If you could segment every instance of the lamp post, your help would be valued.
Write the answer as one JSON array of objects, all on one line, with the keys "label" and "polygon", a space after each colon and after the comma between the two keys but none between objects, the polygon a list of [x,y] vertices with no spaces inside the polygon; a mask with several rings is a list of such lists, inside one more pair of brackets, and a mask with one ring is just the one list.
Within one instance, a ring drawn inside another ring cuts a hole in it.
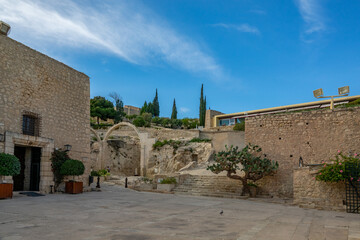
[{"label": "lamp post", "polygon": [[333,110],[334,106],[334,99],[335,97],[339,97],[348,96],[349,92],[350,92],[349,87],[350,86],[346,86],[338,88],[338,95],[324,96],[323,89],[321,88],[313,91],[314,97],[317,98],[331,98],[330,109]]}]

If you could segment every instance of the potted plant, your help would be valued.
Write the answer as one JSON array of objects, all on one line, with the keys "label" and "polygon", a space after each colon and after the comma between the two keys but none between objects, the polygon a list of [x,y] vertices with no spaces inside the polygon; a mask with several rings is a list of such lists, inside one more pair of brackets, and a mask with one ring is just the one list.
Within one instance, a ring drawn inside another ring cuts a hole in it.
[{"label": "potted plant", "polygon": [[177,182],[175,178],[173,177],[168,177],[160,180],[159,178],[160,181],[158,185],[157,183],[157,190],[162,191],[171,192],[175,187]]},{"label": "potted plant", "polygon": [[74,176],[78,176],[83,174],[85,169],[84,165],[81,161],[77,160],[69,159],[65,161],[61,167],[61,174],[67,176],[73,176],[73,180],[71,180],[65,183],[65,192],[68,193],[73,194],[82,193],[83,191],[83,182],[77,182],[74,180]]},{"label": "potted plant", "polygon": [[12,176],[20,174],[20,171],[21,167],[19,159],[13,155],[10,154],[0,153],[0,199],[8,198],[12,198],[13,190],[13,184],[11,183],[7,183],[4,179],[3,181],[4,176]]},{"label": "potted plant", "polygon": [[150,191],[154,189],[155,187],[156,189],[156,184],[153,184],[153,180],[146,177],[143,177],[141,180],[139,188],[140,188],[140,190],[146,191]]},{"label": "potted plant", "polygon": [[255,198],[257,194],[258,188],[258,186],[254,183],[250,182],[249,184],[248,182],[249,189],[249,193],[251,198]]}]

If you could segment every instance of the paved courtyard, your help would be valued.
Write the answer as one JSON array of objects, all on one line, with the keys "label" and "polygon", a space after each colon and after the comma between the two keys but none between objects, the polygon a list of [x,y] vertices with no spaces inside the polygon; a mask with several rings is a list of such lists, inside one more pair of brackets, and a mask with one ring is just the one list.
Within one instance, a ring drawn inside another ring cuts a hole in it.
[{"label": "paved courtyard", "polygon": [[297,207],[247,200],[241,200],[186,196],[141,192],[137,192],[116,186],[103,186],[103,191],[86,193],[78,195],[56,194],[39,197],[28,197],[17,194],[12,200],[0,200],[0,240],[37,239],[103,239],[142,239],[146,240],[153,239],[238,239],[242,240],[253,239],[332,239],[336,240],[349,239],[360,239],[360,215],[335,212],[302,209]]}]

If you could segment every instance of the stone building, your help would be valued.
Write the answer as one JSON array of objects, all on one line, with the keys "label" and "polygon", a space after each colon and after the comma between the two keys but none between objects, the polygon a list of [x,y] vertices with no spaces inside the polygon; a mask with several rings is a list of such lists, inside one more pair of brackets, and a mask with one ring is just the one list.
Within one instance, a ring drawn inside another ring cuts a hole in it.
[{"label": "stone building", "polygon": [[[4,178],[8,181],[14,180],[14,190],[32,190],[46,193],[50,191],[50,185],[54,184],[50,158],[54,149],[64,149],[64,145],[71,145],[73,149],[68,153],[71,158],[80,160],[86,163],[90,156],[90,102],[90,86],[89,77],[82,73],[77,71],[66,65],[28,47],[0,33],[0,152],[14,154],[21,160],[21,173],[17,176]],[[85,169],[87,174],[91,169]]]},{"label": "stone building", "polygon": [[125,105],[124,107],[124,111],[126,114],[127,115],[140,115],[140,108],[129,105]]}]

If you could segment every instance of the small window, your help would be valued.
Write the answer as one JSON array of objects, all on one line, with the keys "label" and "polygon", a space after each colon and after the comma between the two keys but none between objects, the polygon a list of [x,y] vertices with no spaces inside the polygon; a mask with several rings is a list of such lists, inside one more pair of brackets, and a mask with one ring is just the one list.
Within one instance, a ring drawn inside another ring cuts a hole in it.
[{"label": "small window", "polygon": [[39,118],[33,115],[29,115],[25,114],[27,115],[23,115],[23,121],[22,130],[24,135],[37,136],[39,136]]}]

